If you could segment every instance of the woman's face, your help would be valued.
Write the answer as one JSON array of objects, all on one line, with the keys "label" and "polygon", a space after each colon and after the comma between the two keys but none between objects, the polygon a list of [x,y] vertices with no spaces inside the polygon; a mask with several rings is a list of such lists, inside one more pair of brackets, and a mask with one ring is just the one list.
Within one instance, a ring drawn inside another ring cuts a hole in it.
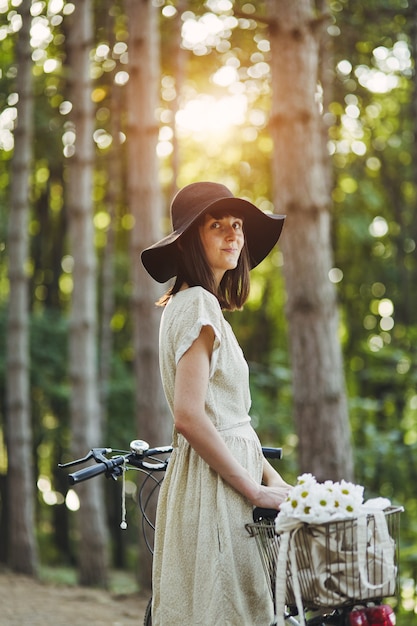
[{"label": "woman's face", "polygon": [[200,237],[209,264],[218,285],[219,284],[225,272],[236,268],[244,243],[243,222],[242,218],[229,215],[218,217],[214,217],[210,214],[206,213],[199,228]]}]

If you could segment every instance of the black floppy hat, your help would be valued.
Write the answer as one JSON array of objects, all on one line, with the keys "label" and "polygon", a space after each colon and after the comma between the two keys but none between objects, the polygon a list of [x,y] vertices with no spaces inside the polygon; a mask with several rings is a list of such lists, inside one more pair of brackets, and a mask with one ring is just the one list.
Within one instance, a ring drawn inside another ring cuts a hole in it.
[{"label": "black floppy hat", "polygon": [[234,212],[243,217],[245,238],[249,253],[251,269],[258,265],[267,255],[279,239],[283,226],[285,216],[265,213],[249,201],[235,197],[227,187],[221,184],[210,182],[197,182],[188,185],[178,191],[172,201],[170,210],[173,230],[169,235],[142,251],[141,256],[142,263],[148,272],[157,282],[164,283],[177,274],[177,258],[178,250],[176,242],[196,221],[199,217],[210,210],[226,208],[233,216]]}]

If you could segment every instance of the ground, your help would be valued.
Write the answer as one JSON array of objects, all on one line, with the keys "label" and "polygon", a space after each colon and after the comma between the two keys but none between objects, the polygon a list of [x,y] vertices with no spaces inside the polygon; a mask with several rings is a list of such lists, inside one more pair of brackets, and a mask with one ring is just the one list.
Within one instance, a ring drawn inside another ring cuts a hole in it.
[{"label": "ground", "polygon": [[40,582],[31,578],[1,571],[0,576],[0,626],[141,626],[148,599],[146,595],[130,589],[125,593],[118,591],[107,591],[51,582]]}]

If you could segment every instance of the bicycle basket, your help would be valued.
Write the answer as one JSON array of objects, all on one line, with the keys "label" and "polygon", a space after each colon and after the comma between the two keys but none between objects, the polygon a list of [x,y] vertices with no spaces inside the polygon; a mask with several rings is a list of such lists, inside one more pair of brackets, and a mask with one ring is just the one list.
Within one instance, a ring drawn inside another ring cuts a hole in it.
[{"label": "bicycle basket", "polygon": [[[367,585],[359,573],[358,556],[358,520],[354,518],[316,525],[303,524],[291,533],[290,548],[295,556],[296,570],[302,601],[305,608],[340,607],[362,601],[367,601],[394,595],[396,591],[399,550],[399,524],[402,508],[390,507],[384,511],[390,540],[384,545],[378,543],[377,525],[373,514],[366,517],[366,540],[363,559]],[[275,587],[277,563],[280,546],[280,536],[275,534],[274,521],[264,521],[247,525],[247,530],[255,538],[272,596],[275,597]],[[285,597],[287,605],[295,605],[293,578],[294,572],[287,561]]]}]

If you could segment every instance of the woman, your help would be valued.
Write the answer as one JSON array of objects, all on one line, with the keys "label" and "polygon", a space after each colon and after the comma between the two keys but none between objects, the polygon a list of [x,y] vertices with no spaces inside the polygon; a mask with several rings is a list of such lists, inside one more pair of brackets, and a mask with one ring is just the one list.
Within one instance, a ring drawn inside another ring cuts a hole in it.
[{"label": "woman", "polygon": [[171,205],[173,233],[142,252],[142,262],[152,277],[161,283],[175,276],[174,286],[158,302],[164,306],[160,330],[160,367],[165,394],[174,419],[174,449],[160,493],[157,516],[153,576],[153,626],[267,626],[273,618],[272,604],[255,544],[243,526],[252,519],[253,506],[278,508],[287,495],[289,486],[263,457],[259,440],[250,423],[249,411],[250,405],[248,367],[230,326],[223,317],[222,310],[241,309],[249,293],[249,270],[261,262],[279,239],[285,217],[265,214],[248,201],[236,197],[222,184],[199,182],[187,186],[178,192]]}]

